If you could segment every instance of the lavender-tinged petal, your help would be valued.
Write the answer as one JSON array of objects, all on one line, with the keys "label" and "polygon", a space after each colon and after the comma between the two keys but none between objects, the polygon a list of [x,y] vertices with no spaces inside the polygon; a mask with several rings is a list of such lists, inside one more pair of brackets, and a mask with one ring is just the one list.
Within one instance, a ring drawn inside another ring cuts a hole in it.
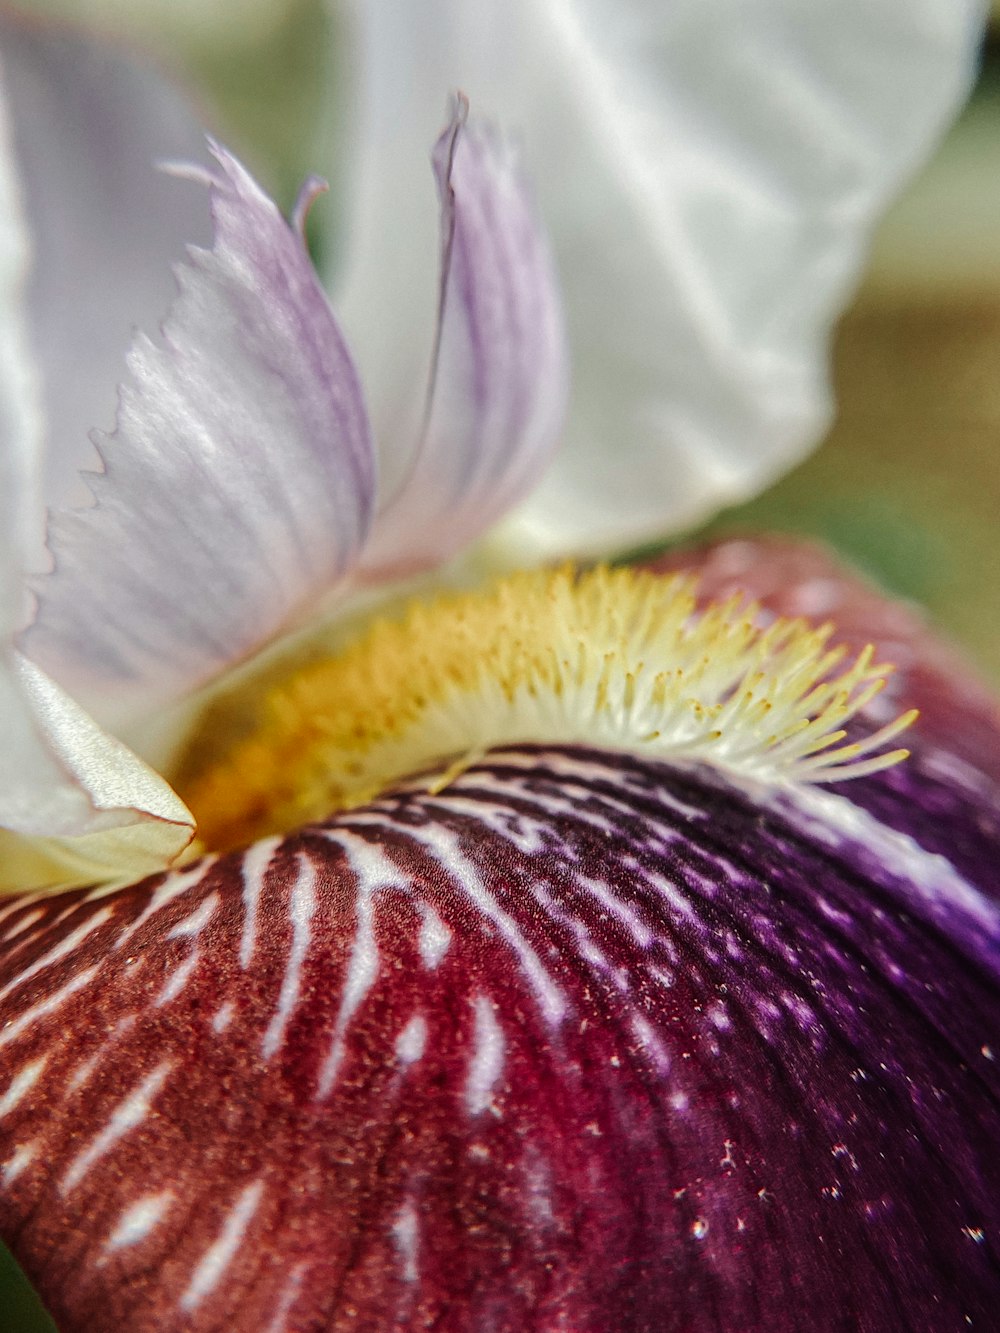
[{"label": "lavender-tinged petal", "polygon": [[[604,553],[681,527],[760,489],[817,442],[828,419],[827,346],[832,323],[852,293],[873,223],[963,98],[972,74],[985,6],[980,0],[853,0],[846,4],[772,0],[751,6],[719,0],[664,4],[659,0],[448,0],[415,6],[403,0],[368,0],[355,6],[365,72],[354,208],[340,308],[368,383],[377,387],[379,436],[398,434],[399,390],[418,374],[429,280],[418,270],[421,232],[429,243],[434,216],[421,206],[415,153],[436,124],[441,86],[463,87],[478,113],[526,130],[526,156],[563,280],[575,382],[565,443],[540,485],[512,516],[506,535],[522,562],[533,554]],[[395,318],[387,325],[382,313],[391,300]]]},{"label": "lavender-tinged petal", "polygon": [[38,581],[39,617],[25,637],[28,654],[102,719],[150,713],[160,704],[206,681],[271,638],[351,568],[368,530],[374,487],[370,434],[354,367],[300,237],[234,158],[217,147],[218,170],[209,183],[215,239],[212,251],[193,250],[177,272],[179,295],[164,326],[162,347],[139,335],[129,355],[130,382],[121,389],[117,431],[99,444],[107,471],[87,478],[97,502],[91,507],[53,514],[49,533],[56,571]]},{"label": "lavender-tinged petal", "polygon": [[548,463],[564,419],[568,370],[559,296],[546,241],[516,151],[488,129],[465,122],[465,105],[457,104],[452,121],[435,146],[434,165],[442,205],[442,265],[437,336],[432,381],[418,449],[398,494],[380,513],[364,563],[370,574],[437,563],[467,544],[530,490]]},{"label": "lavender-tinged petal", "polygon": [[196,187],[179,188],[155,169],[159,159],[205,160],[204,138],[195,117],[178,93],[149,66],[65,28],[0,15],[0,56],[33,241],[33,262],[27,294],[31,333],[42,376],[47,422],[45,493],[49,504],[75,499],[76,469],[96,464],[88,432],[113,420],[116,386],[124,374],[126,351],[136,327],[155,327],[174,295],[170,265],[182,256],[185,243],[207,240],[210,234],[204,196]]},{"label": "lavender-tinged petal", "polygon": [[740,793],[708,775],[585,750],[499,752],[435,796],[417,788],[290,837],[106,896],[14,905],[0,919],[0,1037],[8,1079],[0,1089],[0,1217],[4,1234],[64,1330],[374,1327],[698,1330],[988,1327],[1000,1295],[1000,907],[940,857],[925,853],[829,791],[813,809]]},{"label": "lavender-tinged petal", "polygon": [[21,574],[31,535],[31,517],[38,504],[37,485],[41,459],[42,425],[36,372],[29,352],[25,323],[25,288],[29,266],[29,242],[22,210],[21,191],[13,153],[7,107],[0,88],[0,652],[5,651],[10,634],[16,628],[25,610]]}]

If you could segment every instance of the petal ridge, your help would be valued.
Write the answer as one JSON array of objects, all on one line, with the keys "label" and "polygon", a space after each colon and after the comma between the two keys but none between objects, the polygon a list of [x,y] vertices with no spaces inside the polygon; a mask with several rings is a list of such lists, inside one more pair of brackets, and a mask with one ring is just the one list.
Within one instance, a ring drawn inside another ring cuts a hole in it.
[{"label": "petal ridge", "polygon": [[411,570],[445,559],[477,536],[526,493],[546,467],[561,430],[568,388],[568,360],[556,275],[518,151],[492,127],[468,118],[468,100],[460,93],[453,99],[450,120],[434,147],[432,159],[440,203],[441,252],[436,325],[429,382],[417,444],[403,482],[381,510],[363,563],[368,576],[380,576],[395,567]]}]

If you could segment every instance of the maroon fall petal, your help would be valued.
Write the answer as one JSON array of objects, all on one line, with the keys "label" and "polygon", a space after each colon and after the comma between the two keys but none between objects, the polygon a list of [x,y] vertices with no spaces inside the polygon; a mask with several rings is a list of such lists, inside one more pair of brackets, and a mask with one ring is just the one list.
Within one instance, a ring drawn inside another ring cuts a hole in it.
[{"label": "maroon fall petal", "polygon": [[[983,887],[1000,862],[1000,836],[971,798],[947,819],[966,856],[963,870],[836,791],[751,797],[707,773],[588,750],[522,748],[498,752],[437,795],[407,789],[325,824],[105,896],[75,892],[0,908],[1,1230],[64,1330],[243,1329],[643,1330],[948,1329],[990,1327],[1000,1294],[1000,905]],[[935,799],[934,774],[903,791],[880,773],[842,789],[885,808]]]}]

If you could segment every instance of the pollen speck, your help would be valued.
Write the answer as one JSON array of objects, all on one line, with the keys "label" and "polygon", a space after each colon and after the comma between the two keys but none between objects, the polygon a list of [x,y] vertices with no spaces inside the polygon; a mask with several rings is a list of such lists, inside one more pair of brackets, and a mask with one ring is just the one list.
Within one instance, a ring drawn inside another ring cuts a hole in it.
[{"label": "pollen speck", "polygon": [[584,572],[568,568],[512,575],[479,593],[447,594],[411,606],[399,621],[380,620],[340,655],[300,669],[271,688],[259,708],[261,725],[181,789],[198,820],[202,844],[215,850],[293,828],[366,801],[401,780],[424,774],[431,790],[440,790],[493,747],[524,743],[593,745],[667,760],[707,762],[735,775],[771,783],[836,781],[872,772],[902,760],[908,752],[883,748],[917,716],[911,710],[866,737],[842,746],[843,725],[875,698],[892,667],[876,664],[870,646],[845,666],[845,649],[828,647],[834,629],[781,618],[761,627],[758,608],[738,597],[698,607],[694,578],[603,567]]}]

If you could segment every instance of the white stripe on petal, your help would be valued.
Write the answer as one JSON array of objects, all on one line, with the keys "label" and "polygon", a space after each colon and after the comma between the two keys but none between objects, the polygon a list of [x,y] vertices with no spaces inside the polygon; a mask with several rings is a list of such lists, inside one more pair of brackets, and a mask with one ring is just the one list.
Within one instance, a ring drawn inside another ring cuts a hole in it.
[{"label": "white stripe on petal", "polygon": [[229,1211],[218,1238],[203,1255],[180,1302],[181,1307],[186,1313],[195,1310],[217,1285],[234,1257],[257,1208],[263,1192],[263,1182],[258,1180],[245,1188]]},{"label": "white stripe on petal", "polygon": [[115,942],[115,948],[120,949],[160,910],[199,884],[215,858],[207,858],[188,871],[175,873],[167,876],[155,889],[142,913],[124,930]]},{"label": "white stripe on petal", "polygon": [[134,1245],[149,1235],[164,1218],[174,1198],[172,1190],[164,1190],[158,1193],[144,1196],[126,1209],[107,1242],[107,1250],[112,1251]]},{"label": "white stripe on petal", "polygon": [[36,1140],[26,1144],[18,1146],[10,1157],[0,1165],[0,1178],[4,1186],[12,1184],[37,1155],[38,1145]]},{"label": "white stripe on petal", "polygon": [[292,930],[292,942],[275,1012],[265,1033],[261,1048],[264,1059],[270,1059],[279,1048],[290,1018],[301,998],[301,971],[310,943],[312,918],[316,908],[315,871],[310,860],[303,856],[299,861],[299,871],[291,890],[289,913]]},{"label": "white stripe on petal", "polygon": [[258,905],[264,877],[280,839],[275,836],[257,842],[245,852],[241,864],[244,910],[244,922],[240,945],[240,963],[242,968],[246,969],[251,960],[256,939]]},{"label": "white stripe on petal", "polygon": [[47,996],[7,1025],[0,1032],[0,1048],[18,1039],[24,1031],[29,1030],[34,1023],[52,1013],[74,994],[86,986],[100,969],[96,964],[78,973],[60,988]]},{"label": "white stripe on petal", "polygon": [[153,1100],[165,1081],[172,1067],[172,1061],[163,1061],[115,1109],[106,1125],[72,1163],[63,1178],[61,1188],[63,1193],[68,1193],[76,1187],[93,1165],[109,1152],[121,1138],[140,1125],[150,1112]]},{"label": "white stripe on petal", "polygon": [[9,1114],[36,1083],[48,1060],[46,1055],[31,1062],[18,1071],[13,1077],[0,1099],[0,1119]]},{"label": "white stripe on petal", "polygon": [[420,903],[419,908],[422,919],[418,940],[418,946],[422,962],[430,970],[435,970],[447,952],[452,938],[452,932],[445,924],[433,907],[426,903]]},{"label": "white stripe on petal", "polygon": [[421,1014],[416,1014],[407,1023],[398,1036],[395,1047],[397,1057],[403,1065],[410,1065],[420,1060],[424,1052],[428,1033],[426,1020]]},{"label": "white stripe on petal", "polygon": [[184,989],[191,977],[199,961],[199,952],[197,948],[193,948],[187,956],[172,969],[161,991],[153,1002],[155,1007],[160,1007],[174,1000]]},{"label": "white stripe on petal", "polygon": [[456,836],[442,825],[430,824],[424,827],[415,827],[407,830],[408,835],[421,844],[460,885],[476,909],[496,926],[501,936],[516,955],[531,985],[533,997],[548,1022],[555,1025],[562,1019],[567,1007],[565,996],[509,913],[500,907],[484,884],[475,866],[461,849]]},{"label": "white stripe on petal", "polygon": [[409,887],[408,880],[379,849],[344,831],[330,831],[327,836],[344,847],[358,881],[356,904],[357,922],[330,1051],[320,1070],[317,1089],[318,1099],[327,1097],[334,1085],[343,1053],[347,1025],[371,988],[378,974],[378,949],[374,933],[373,895],[376,889],[388,886]]},{"label": "white stripe on petal", "polygon": [[505,1051],[505,1042],[502,1030],[497,1020],[492,1003],[484,995],[476,995],[474,1002],[474,1019],[473,1046],[464,1093],[466,1107],[471,1115],[477,1115],[491,1106],[493,1090],[503,1071]]}]

